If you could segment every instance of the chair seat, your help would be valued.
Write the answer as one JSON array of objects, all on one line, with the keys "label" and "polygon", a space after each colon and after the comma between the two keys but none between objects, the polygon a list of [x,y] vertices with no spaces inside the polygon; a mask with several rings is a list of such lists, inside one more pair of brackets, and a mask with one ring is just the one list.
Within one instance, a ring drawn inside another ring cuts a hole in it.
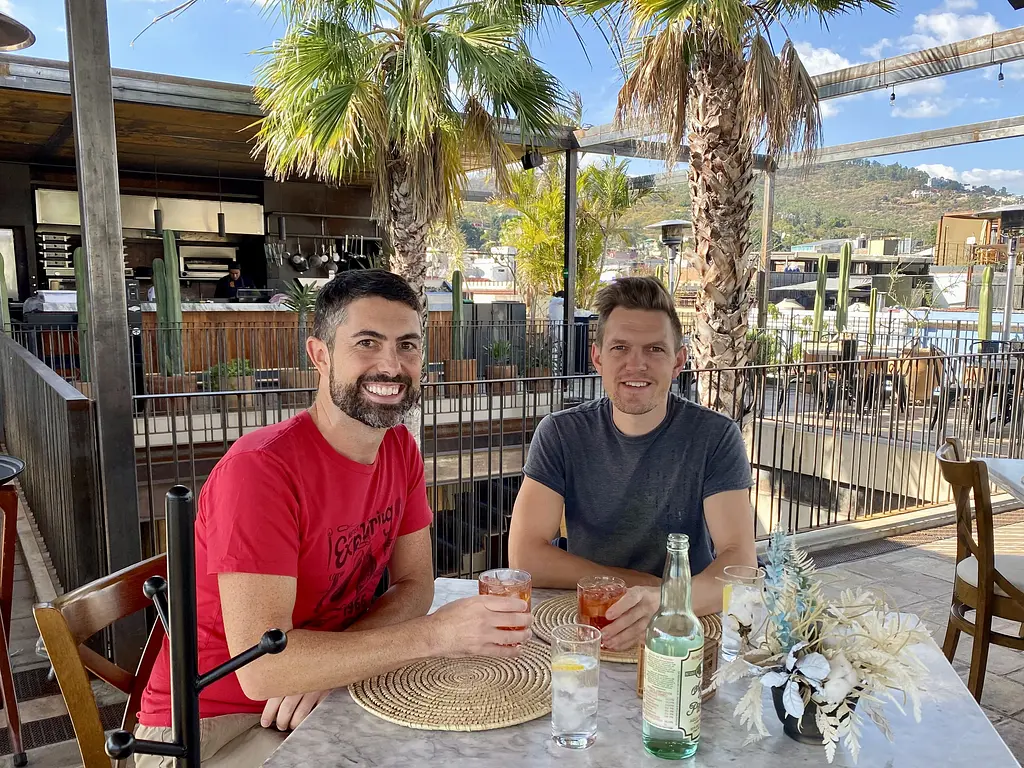
[{"label": "chair seat", "polygon": [[[1024,556],[1010,555],[994,555],[995,568],[1008,582],[1024,592]],[[973,555],[957,563],[956,572],[957,577],[973,587],[978,588],[978,562]],[[995,594],[1004,597],[1009,597],[1006,593],[997,583],[994,588]]]}]

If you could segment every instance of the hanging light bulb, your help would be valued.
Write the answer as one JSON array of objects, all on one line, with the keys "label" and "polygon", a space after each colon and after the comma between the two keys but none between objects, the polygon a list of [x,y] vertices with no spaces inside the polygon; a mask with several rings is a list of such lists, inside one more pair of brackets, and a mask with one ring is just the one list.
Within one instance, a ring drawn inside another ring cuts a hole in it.
[{"label": "hanging light bulb", "polygon": [[998,75],[997,79],[999,83],[999,87],[1002,88],[1004,87],[1004,82],[1005,78],[1004,74],[1002,70],[1002,64],[1000,62]]},{"label": "hanging light bulb", "polygon": [[218,189],[219,211],[217,219],[218,221],[218,234],[221,238],[226,237],[226,218],[223,209],[222,193],[221,174],[219,162],[218,163]]},{"label": "hanging light bulb", "polygon": [[891,109],[893,106],[894,108],[896,98],[895,93],[894,87],[893,86],[890,96],[889,101]]}]

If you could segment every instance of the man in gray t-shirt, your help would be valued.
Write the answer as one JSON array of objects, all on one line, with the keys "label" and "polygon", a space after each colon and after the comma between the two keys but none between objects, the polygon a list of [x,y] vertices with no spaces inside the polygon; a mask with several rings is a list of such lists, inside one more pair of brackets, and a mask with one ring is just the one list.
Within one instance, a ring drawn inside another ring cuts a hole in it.
[{"label": "man in gray t-shirt", "polygon": [[[509,538],[510,565],[532,572],[534,586],[572,589],[583,576],[603,574],[623,577],[630,590],[607,614],[614,621],[604,629],[604,645],[616,650],[636,644],[660,601],[660,585],[668,533],[684,533],[689,536],[694,608],[699,615],[721,611],[721,573],[726,565],[756,565],[753,516],[748,496],[752,481],[746,449],[737,426],[723,415],[669,394],[671,383],[686,361],[680,324],[667,291],[656,278],[622,278],[600,292],[596,301],[600,321],[592,355],[608,397],[545,416],[535,431],[524,471],[525,477],[515,505]],[[564,512],[568,549],[567,553],[549,543],[557,536]]]}]

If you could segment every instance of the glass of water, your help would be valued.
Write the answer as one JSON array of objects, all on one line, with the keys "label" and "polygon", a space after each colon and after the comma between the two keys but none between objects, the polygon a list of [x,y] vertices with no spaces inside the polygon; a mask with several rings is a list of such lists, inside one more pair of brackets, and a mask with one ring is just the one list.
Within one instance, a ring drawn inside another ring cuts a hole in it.
[{"label": "glass of water", "polygon": [[764,638],[766,615],[764,600],[764,581],[765,573],[763,569],[747,566],[728,566],[723,569],[723,611],[721,648],[721,661],[728,663],[745,651],[758,647]]},{"label": "glass of water", "polygon": [[575,749],[584,749],[591,746],[596,739],[598,703],[601,633],[596,627],[580,624],[566,624],[554,628],[551,639],[552,667],[552,733],[554,741],[560,746]]}]

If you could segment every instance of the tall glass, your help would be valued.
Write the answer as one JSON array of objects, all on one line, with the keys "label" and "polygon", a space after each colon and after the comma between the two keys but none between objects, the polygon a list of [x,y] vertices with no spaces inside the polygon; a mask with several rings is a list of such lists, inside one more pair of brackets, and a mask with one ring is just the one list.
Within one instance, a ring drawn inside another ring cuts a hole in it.
[{"label": "tall glass", "polygon": [[[527,603],[526,612],[531,611],[532,577],[530,573],[522,570],[510,569],[494,569],[483,572],[478,579],[479,595],[493,595],[509,597],[517,597]],[[520,627],[498,627],[505,630],[516,631]]]},{"label": "tall glass", "polygon": [[573,749],[585,749],[594,743],[597,731],[601,631],[588,625],[568,624],[553,628],[551,640],[552,666],[552,739],[560,746]]},{"label": "tall glass", "polygon": [[602,630],[610,623],[606,616],[607,609],[626,593],[626,584],[622,579],[611,576],[591,576],[579,580],[577,589],[578,597],[578,611],[580,623],[595,627]]},{"label": "tall glass", "polygon": [[764,631],[766,620],[766,610],[764,602],[764,583],[765,571],[761,568],[734,565],[725,567],[720,579],[723,583],[723,613],[721,651],[721,660],[726,663],[730,662],[743,652],[759,646],[764,638]]}]

